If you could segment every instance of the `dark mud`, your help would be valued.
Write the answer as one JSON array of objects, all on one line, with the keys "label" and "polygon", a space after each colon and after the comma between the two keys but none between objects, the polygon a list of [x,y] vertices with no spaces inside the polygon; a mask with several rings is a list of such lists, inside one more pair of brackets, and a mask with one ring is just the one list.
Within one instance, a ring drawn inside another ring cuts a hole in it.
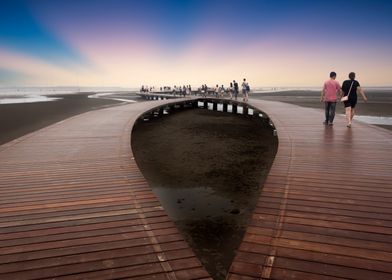
[{"label": "dark mud", "polygon": [[132,148],[138,165],[169,215],[211,275],[216,279],[224,279],[234,256],[235,252],[241,241],[250,217],[258,198],[258,194],[275,156],[277,147],[277,140],[270,126],[258,117],[244,116],[198,109],[179,112],[147,121],[139,121],[135,126],[132,133]]}]

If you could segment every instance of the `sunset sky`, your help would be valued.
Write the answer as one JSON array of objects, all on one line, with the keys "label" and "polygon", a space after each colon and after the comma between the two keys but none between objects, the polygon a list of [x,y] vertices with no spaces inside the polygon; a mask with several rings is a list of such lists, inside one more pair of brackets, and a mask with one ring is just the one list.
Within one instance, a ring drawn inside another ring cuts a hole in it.
[{"label": "sunset sky", "polygon": [[160,85],[190,84],[194,85],[224,83],[246,77],[252,86],[319,86],[328,76],[330,71],[337,71],[339,80],[346,79],[348,72],[355,71],[362,84],[368,86],[392,86],[392,1],[370,0],[295,0],[202,0],[188,1],[142,0],[33,0],[29,1],[0,0],[0,86],[110,86],[137,87],[143,84]]}]

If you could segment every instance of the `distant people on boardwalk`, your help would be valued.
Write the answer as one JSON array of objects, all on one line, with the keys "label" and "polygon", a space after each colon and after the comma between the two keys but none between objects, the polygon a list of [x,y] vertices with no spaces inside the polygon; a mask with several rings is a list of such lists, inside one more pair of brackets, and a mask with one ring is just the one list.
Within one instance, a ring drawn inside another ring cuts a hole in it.
[{"label": "distant people on boardwalk", "polygon": [[207,93],[207,86],[204,84],[203,84],[200,89],[200,94],[204,97],[206,97]]},{"label": "distant people on boardwalk", "polygon": [[224,85],[221,85],[219,92],[220,93],[220,97],[223,98],[225,94],[225,90]]},{"label": "distant people on boardwalk", "polygon": [[233,79],[234,93],[235,100],[237,100],[238,95],[239,91],[239,87],[238,83],[234,80]]},{"label": "distant people on boardwalk", "polygon": [[184,98],[186,96],[187,90],[186,86],[184,85],[183,84],[182,91],[183,92],[181,92]]},{"label": "distant people on boardwalk", "polygon": [[218,97],[219,95],[220,89],[218,83],[215,88],[214,94],[215,92],[215,97]]},{"label": "distant people on boardwalk", "polygon": [[354,72],[350,72],[352,73],[349,73],[349,80],[345,80],[342,85],[342,88],[343,96],[347,96],[347,100],[344,103],[347,122],[347,127],[351,127],[353,119],[355,113],[355,109],[357,102],[357,93],[359,93],[362,97],[365,102],[367,102],[367,98],[363,90],[360,85],[360,84],[356,79],[355,81],[355,76],[356,76]]},{"label": "distant people on boardwalk", "polygon": [[210,88],[206,85],[208,84],[204,84],[200,87],[202,88],[199,88],[199,92],[203,97],[207,97],[207,95],[208,95],[212,92],[214,95],[215,93],[215,88]]},{"label": "distant people on boardwalk", "polygon": [[246,102],[248,101],[249,91],[250,93],[250,87],[248,83],[244,77],[242,85],[243,101]]},{"label": "distant people on boardwalk", "polygon": [[[192,88],[191,85],[174,85],[173,87],[169,86],[161,86],[157,87],[153,86],[142,85],[140,89],[140,93],[152,93],[171,94],[175,96],[179,95],[184,97],[187,96],[192,96],[192,94],[198,94],[204,97],[211,96],[222,98],[230,97],[231,100],[233,97],[237,100],[239,92],[239,85],[234,79],[227,87],[218,84],[214,87],[208,87],[207,84],[203,84],[196,90],[192,92]],[[242,85],[242,90],[244,101],[248,101],[249,90],[250,91],[248,82],[244,78]]]},{"label": "distant people on boardwalk", "polygon": [[233,94],[234,90],[233,84],[234,83],[230,82],[230,87],[229,85],[228,93],[231,100],[233,98]]},{"label": "distant people on boardwalk", "polygon": [[141,93],[147,93],[151,91],[152,91],[152,87],[150,87],[146,85],[142,85],[141,89],[140,90]]},{"label": "distant people on boardwalk", "polygon": [[338,81],[336,81],[337,74],[335,72],[331,72],[330,75],[330,79],[324,82],[323,88],[320,101],[325,103],[325,119],[324,124],[332,126],[335,115],[335,113],[337,98],[340,97],[341,93],[341,89],[340,85]]}]

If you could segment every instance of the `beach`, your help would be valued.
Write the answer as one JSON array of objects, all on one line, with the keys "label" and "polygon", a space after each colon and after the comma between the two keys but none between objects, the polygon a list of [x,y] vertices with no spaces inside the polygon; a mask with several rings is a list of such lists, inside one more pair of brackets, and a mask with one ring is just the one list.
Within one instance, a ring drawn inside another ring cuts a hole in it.
[{"label": "beach", "polygon": [[122,103],[121,101],[101,98],[90,98],[87,96],[94,94],[90,92],[86,93],[80,92],[81,93],[57,95],[51,95],[50,98],[59,98],[52,101],[27,103],[5,104],[0,104],[0,145],[20,137],[24,135],[65,119],[91,110],[94,110]]}]

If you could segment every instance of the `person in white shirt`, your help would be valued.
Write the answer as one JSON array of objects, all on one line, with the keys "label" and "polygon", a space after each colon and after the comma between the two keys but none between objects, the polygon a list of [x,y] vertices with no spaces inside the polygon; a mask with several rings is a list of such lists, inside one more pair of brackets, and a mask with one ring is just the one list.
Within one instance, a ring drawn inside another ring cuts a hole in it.
[{"label": "person in white shirt", "polygon": [[242,85],[243,101],[246,102],[248,101],[248,99],[250,88],[248,83],[244,77]]}]

